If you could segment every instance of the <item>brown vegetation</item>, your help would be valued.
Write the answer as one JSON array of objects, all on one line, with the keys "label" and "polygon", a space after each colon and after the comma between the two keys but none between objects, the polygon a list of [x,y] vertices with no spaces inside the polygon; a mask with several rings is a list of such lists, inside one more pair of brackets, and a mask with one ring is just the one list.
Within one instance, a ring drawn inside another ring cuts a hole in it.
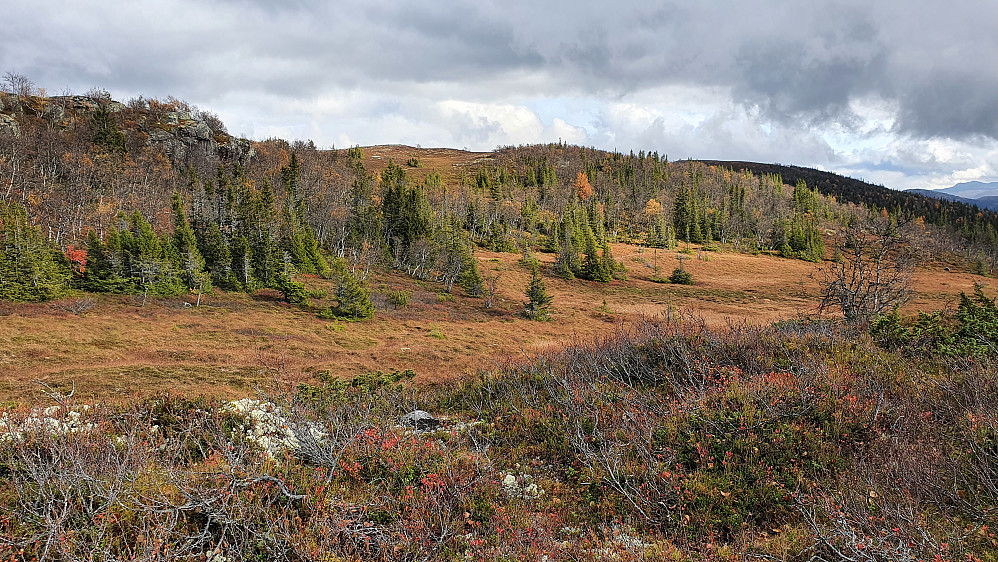
[{"label": "brown vegetation", "polygon": [[[349,377],[378,370],[415,369],[420,383],[452,381],[493,367],[507,357],[522,357],[613,330],[643,318],[668,318],[691,313],[715,327],[746,322],[757,325],[814,313],[819,303],[817,286],[810,277],[818,266],[803,261],[728,252],[705,252],[684,263],[699,282],[691,288],[650,282],[656,262],[662,269],[674,266],[676,252],[615,244],[612,251],[628,268],[628,278],[607,284],[547,277],[548,292],[554,297],[551,322],[535,323],[518,317],[530,275],[514,254],[478,252],[479,265],[484,277],[501,271],[497,297],[491,309],[457,291],[451,294],[401,275],[378,273],[368,281],[379,309],[374,319],[361,322],[330,321],[279,302],[276,294],[264,290],[253,296],[219,291],[203,297],[201,307],[193,307],[196,297],[150,299],[143,308],[140,297],[72,297],[46,304],[0,304],[0,367],[4,374],[0,387],[0,400],[31,402],[42,398],[36,379],[62,389],[76,384],[81,394],[105,400],[151,396],[163,391],[230,397],[250,396],[273,381],[265,366],[280,363],[300,380],[311,380],[327,369],[336,376]],[[917,271],[912,309],[931,310],[955,308],[959,292],[971,292],[980,276],[933,267]],[[387,292],[401,288],[414,291],[407,307],[396,310],[388,301]],[[328,287],[328,282],[314,277],[306,283],[313,289]],[[550,268],[554,255],[536,254]],[[80,301],[90,302],[78,311]],[[607,312],[599,310],[605,300]]]}]

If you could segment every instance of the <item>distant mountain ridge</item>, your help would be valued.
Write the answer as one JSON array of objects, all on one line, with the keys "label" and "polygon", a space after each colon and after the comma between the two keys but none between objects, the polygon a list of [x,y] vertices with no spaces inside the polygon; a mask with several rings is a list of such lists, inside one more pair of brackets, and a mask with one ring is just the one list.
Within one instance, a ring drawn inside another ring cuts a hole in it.
[{"label": "distant mountain ridge", "polygon": [[960,183],[952,187],[938,190],[920,189],[909,189],[905,192],[933,198],[976,206],[981,209],[998,211],[998,182],[985,182],[974,181]]},{"label": "distant mountain ridge", "polygon": [[912,193],[929,197],[976,206],[981,209],[985,209],[994,211],[998,211],[998,195],[994,195],[975,198],[966,197],[952,194],[951,188],[940,190],[918,189],[909,189],[905,192]]},{"label": "distant mountain ridge", "polygon": [[973,181],[956,184],[952,187],[937,191],[944,193],[970,199],[979,199],[987,197],[998,197],[998,182],[988,182]]}]

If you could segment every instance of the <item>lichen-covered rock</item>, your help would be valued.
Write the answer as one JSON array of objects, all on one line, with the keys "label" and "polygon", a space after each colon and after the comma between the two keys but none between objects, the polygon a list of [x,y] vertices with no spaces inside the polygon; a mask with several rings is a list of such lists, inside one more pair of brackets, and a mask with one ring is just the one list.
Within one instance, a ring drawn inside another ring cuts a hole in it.
[{"label": "lichen-covered rock", "polygon": [[16,137],[20,137],[20,128],[16,120],[11,116],[4,114],[0,114],[0,135],[6,135]]},{"label": "lichen-covered rock", "polygon": [[148,135],[147,145],[160,147],[174,163],[183,163],[188,157],[196,154],[215,155],[223,161],[235,162],[245,166],[256,155],[249,140],[236,138],[221,132],[217,133],[206,121],[197,118],[187,111],[174,111],[163,114],[156,123],[146,124],[143,128]]},{"label": "lichen-covered rock", "polygon": [[283,408],[271,402],[249,399],[228,402],[221,411],[245,416],[248,423],[245,432],[246,439],[258,445],[270,458],[278,458],[285,450],[298,451],[300,447],[299,432],[306,432],[305,438],[320,441],[327,437],[316,425],[296,423]]},{"label": "lichen-covered rock", "polygon": [[204,122],[195,121],[187,125],[181,126],[177,131],[180,136],[184,137],[188,137],[196,141],[209,142],[214,143],[213,137],[213,133],[210,127]]},{"label": "lichen-covered rock", "polygon": [[46,119],[49,123],[56,124],[61,124],[66,118],[66,113],[64,104],[57,101],[53,101],[47,105],[42,113],[42,117]]},{"label": "lichen-covered rock", "polygon": [[242,165],[246,165],[252,158],[256,156],[255,150],[247,139],[240,139],[230,136],[228,142],[218,144],[218,153],[220,158],[227,161],[236,162]]},{"label": "lichen-covered rock", "polygon": [[415,410],[399,418],[402,426],[414,428],[418,431],[429,431],[437,429],[442,422],[424,410]]},{"label": "lichen-covered rock", "polygon": [[187,155],[187,145],[172,132],[157,128],[154,128],[148,131],[148,139],[147,143],[151,146],[158,146],[173,162],[181,162],[185,160]]},{"label": "lichen-covered rock", "polygon": [[97,110],[102,104],[110,113],[116,113],[125,109],[124,104],[116,101],[104,99],[99,99],[83,95],[71,95],[69,96],[54,96],[49,98],[50,104],[57,103],[68,110],[89,112]]}]

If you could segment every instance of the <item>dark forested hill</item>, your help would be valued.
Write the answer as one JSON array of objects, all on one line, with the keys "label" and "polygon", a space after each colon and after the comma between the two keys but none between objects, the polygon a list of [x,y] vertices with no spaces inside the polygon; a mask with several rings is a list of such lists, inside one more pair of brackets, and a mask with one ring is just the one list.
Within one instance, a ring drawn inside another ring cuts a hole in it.
[{"label": "dark forested hill", "polygon": [[737,171],[745,170],[757,174],[779,174],[784,182],[792,185],[801,179],[824,195],[835,197],[838,201],[854,203],[882,209],[897,210],[911,217],[922,217],[929,223],[953,228],[969,241],[993,246],[998,240],[998,213],[981,209],[959,201],[951,201],[929,197],[909,191],[899,191],[832,173],[799,166],[732,161],[714,161],[702,160],[706,164],[727,167]]}]

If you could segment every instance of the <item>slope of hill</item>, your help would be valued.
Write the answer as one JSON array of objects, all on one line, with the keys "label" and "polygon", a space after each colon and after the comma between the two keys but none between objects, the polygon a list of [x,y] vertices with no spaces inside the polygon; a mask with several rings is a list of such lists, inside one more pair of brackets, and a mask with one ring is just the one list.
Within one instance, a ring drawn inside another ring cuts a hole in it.
[{"label": "slope of hill", "polygon": [[939,199],[953,202],[957,202],[968,205],[977,205],[977,200],[960,196],[945,192],[945,190],[938,190],[913,188],[905,190],[906,193],[910,193],[926,197]]},{"label": "slope of hill", "polygon": [[998,241],[995,234],[998,230],[998,213],[990,211],[983,212],[971,205],[961,201],[940,199],[909,191],[898,191],[829,172],[789,165],[770,164],[732,161],[701,160],[705,163],[727,167],[737,170],[748,170],[758,174],[778,174],[790,185],[802,179],[823,194],[833,196],[838,200],[882,209],[899,210],[912,217],[922,217],[928,222],[941,225],[950,225],[970,241],[993,247]]}]

